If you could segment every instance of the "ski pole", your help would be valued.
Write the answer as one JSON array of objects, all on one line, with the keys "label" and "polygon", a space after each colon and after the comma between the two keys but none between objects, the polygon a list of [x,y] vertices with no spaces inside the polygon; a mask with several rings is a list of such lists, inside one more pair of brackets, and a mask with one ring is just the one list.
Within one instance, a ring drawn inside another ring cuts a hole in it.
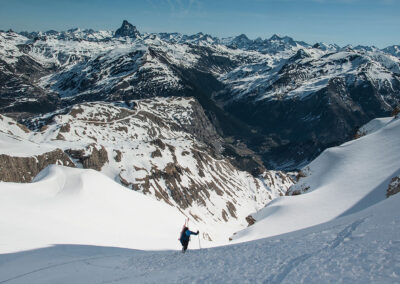
[{"label": "ski pole", "polygon": [[198,237],[199,245],[199,249],[201,250],[200,238],[200,234]]}]

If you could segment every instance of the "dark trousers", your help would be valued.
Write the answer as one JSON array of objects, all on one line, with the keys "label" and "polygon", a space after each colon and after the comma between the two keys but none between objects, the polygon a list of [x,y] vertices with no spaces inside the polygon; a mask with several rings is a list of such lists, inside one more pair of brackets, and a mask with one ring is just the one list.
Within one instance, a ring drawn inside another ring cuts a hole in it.
[{"label": "dark trousers", "polygon": [[189,240],[180,240],[181,243],[183,247],[183,251],[186,251],[188,246]]}]

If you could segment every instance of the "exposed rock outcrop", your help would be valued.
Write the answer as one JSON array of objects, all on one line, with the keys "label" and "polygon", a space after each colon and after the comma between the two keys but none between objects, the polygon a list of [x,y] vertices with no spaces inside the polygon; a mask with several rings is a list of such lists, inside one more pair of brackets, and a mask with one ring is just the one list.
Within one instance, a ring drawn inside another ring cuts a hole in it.
[{"label": "exposed rock outcrop", "polygon": [[80,162],[84,168],[96,170],[100,172],[104,164],[108,162],[108,155],[107,151],[103,146],[92,143],[84,149],[75,150],[71,149],[65,150],[69,155]]},{"label": "exposed rock outcrop", "polygon": [[16,157],[4,154],[0,154],[0,181],[9,182],[17,182],[24,183],[31,182],[36,175],[42,170],[49,165],[53,164],[57,164],[67,166],[74,167],[74,163],[70,159],[62,150],[56,148],[56,150],[39,155],[37,155],[30,157]]},{"label": "exposed rock outcrop", "polygon": [[389,197],[400,192],[400,176],[399,176],[392,178],[392,179],[389,185],[387,190],[386,197]]},{"label": "exposed rock outcrop", "polygon": [[248,226],[249,226],[253,225],[256,221],[253,216],[250,215],[246,217],[246,221],[248,222]]}]

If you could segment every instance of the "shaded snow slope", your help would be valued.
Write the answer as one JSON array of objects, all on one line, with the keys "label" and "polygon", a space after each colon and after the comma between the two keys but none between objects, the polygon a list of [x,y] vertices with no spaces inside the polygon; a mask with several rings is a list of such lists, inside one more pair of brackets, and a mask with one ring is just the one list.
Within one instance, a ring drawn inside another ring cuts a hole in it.
[{"label": "shaded snow slope", "polygon": [[371,120],[371,121],[360,128],[357,133],[359,136],[363,136],[374,132],[380,129],[393,120],[393,117],[386,117],[382,118],[379,118]]},{"label": "shaded snow slope", "polygon": [[157,249],[176,248],[180,227],[185,218],[177,209],[152,199],[142,194],[126,189],[100,173],[92,170],[75,169],[61,166],[50,166],[39,174],[33,183],[29,184],[5,183],[0,181],[0,225],[1,229],[0,240],[0,249],[1,253],[44,247],[55,244],[84,244],[146,249]]},{"label": "shaded snow slope", "polygon": [[[361,212],[304,230],[280,236],[230,246],[190,251],[186,255],[174,250],[154,252],[92,246],[57,245],[48,248],[9,254],[0,254],[0,283],[20,283],[139,283],[153,283],[157,282],[172,283],[203,282],[224,283],[228,282],[239,283],[247,282],[252,283],[398,283],[400,279],[400,232],[399,228],[400,218],[399,214],[395,214],[400,204],[400,195],[396,195]],[[196,248],[197,244],[195,240],[190,243],[190,248]]]},{"label": "shaded snow slope", "polygon": [[330,148],[325,151],[307,167],[301,171],[307,175],[291,188],[291,192],[307,192],[303,194],[278,198],[269,203],[266,207],[253,216],[257,220],[256,224],[240,232],[234,237],[235,241],[245,241],[290,232],[326,222],[335,218],[357,212],[385,199],[386,191],[392,178],[400,174],[400,118],[392,118],[392,120],[379,130],[355,140],[346,143],[338,147]]}]

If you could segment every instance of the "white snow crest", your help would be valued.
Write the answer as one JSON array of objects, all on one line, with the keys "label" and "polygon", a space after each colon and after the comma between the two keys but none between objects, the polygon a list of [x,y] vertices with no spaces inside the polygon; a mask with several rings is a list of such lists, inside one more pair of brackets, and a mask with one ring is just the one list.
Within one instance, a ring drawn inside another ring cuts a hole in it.
[{"label": "white snow crest", "polygon": [[246,230],[240,232],[234,237],[238,241],[246,241],[290,232],[309,227],[358,212],[376,204],[386,199],[386,191],[393,176],[397,176],[400,172],[400,119],[387,118],[373,121],[364,127],[370,131],[367,135],[334,148],[327,149],[305,169],[305,177],[300,178],[299,182],[291,188],[289,192],[305,192],[304,194],[278,198],[269,203],[266,207],[253,216],[257,220],[256,224]]}]

